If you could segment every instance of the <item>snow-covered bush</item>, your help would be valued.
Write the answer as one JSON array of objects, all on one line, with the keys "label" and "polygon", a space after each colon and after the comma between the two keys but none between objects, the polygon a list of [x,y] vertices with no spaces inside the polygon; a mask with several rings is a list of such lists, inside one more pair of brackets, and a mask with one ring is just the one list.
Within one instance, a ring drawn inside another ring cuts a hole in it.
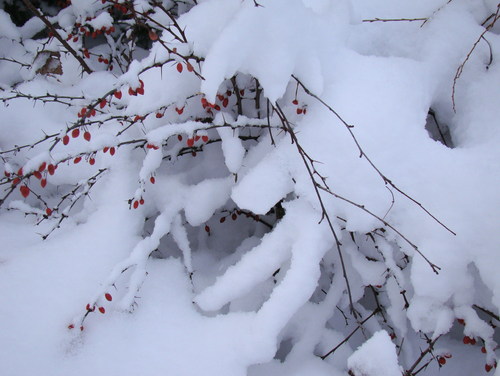
[{"label": "snow-covered bush", "polygon": [[353,0],[132,0],[10,1],[0,1],[0,159],[4,174],[0,181],[1,235],[0,276],[4,289],[1,368],[6,375],[103,373],[115,375],[344,375],[369,376],[479,374],[497,367],[495,328],[499,321],[500,281],[498,275],[499,161],[500,75],[500,4],[493,0],[430,0],[417,2]]}]

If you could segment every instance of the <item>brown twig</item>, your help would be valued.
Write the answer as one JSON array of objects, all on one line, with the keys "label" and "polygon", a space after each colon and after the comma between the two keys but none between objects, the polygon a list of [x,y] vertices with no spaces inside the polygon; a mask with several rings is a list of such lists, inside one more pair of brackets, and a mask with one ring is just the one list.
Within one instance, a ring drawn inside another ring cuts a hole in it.
[{"label": "brown twig", "polygon": [[349,124],[329,105],[319,97],[313,93],[296,77],[293,74],[292,76],[308,95],[316,99],[338,118],[345,127],[356,145],[361,157],[363,157],[377,173],[381,177],[385,184],[388,184],[398,192],[418,206],[433,219],[448,231],[454,235],[457,234],[449,228],[439,220],[431,213],[420,203],[406,193],[397,186],[388,178],[384,175],[372,161],[364,151],[358,141],[352,130],[354,126]]},{"label": "brown twig", "polygon": [[67,43],[48,20],[43,13],[42,13],[32,4],[30,0],[22,0],[26,7],[42,21],[53,34],[55,38],[59,40],[59,41],[66,49],[70,53],[75,57],[82,67],[85,72],[89,74],[93,72],[88,66],[81,56],[79,56],[75,50]]},{"label": "brown twig", "polygon": [[494,15],[493,19],[490,24],[486,26],[484,30],[474,43],[472,47],[469,51],[464,61],[460,65],[457,69],[453,82],[452,91],[452,99],[453,111],[456,112],[455,94],[456,90],[456,85],[458,80],[463,72],[465,66],[478,44],[483,39],[489,44],[483,36],[493,27],[500,16],[500,2],[497,7],[496,13]]}]

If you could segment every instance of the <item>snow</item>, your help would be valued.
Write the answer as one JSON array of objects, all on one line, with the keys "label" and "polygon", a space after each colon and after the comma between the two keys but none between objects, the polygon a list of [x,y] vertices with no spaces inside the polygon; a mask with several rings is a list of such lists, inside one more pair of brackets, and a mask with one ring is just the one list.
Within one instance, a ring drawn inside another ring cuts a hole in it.
[{"label": "snow", "polygon": [[387,332],[383,331],[378,331],[370,338],[351,355],[348,360],[348,368],[357,376],[397,376],[401,375],[402,371],[398,364],[396,349]]},{"label": "snow", "polygon": [[[32,37],[45,27],[34,18],[17,28],[6,11],[0,8],[0,158],[0,285],[5,286],[1,301],[0,374],[18,376],[33,374],[80,375],[98,371],[113,375],[201,374],[206,375],[317,375],[398,376],[411,367],[431,341],[437,341],[416,368],[430,361],[420,375],[487,374],[483,366],[496,362],[500,303],[498,240],[500,174],[498,169],[500,48],[498,24],[480,38],[498,5],[496,1],[294,0],[212,0],[163,3],[167,10],[145,0],[133,1],[136,11],[150,11],[147,18],[122,9],[107,11],[111,4],[92,0],[75,0],[51,18],[64,36],[77,32],[76,22],[96,28],[117,26],[109,36],[68,41],[81,56],[86,46],[91,74],[83,72],[78,61],[54,38]],[[60,51],[63,74],[42,73],[44,51]],[[449,145],[442,145],[438,131],[428,131],[429,109],[436,113],[436,127],[449,132]],[[96,108],[96,116],[78,117],[82,108]],[[112,59],[113,71],[97,59],[99,55]],[[158,31],[160,40],[147,40],[149,28]],[[478,348],[463,343],[464,336],[476,339]],[[42,164],[57,166],[57,170],[39,169]],[[446,354],[454,355],[443,364],[437,361]],[[144,27],[130,32],[137,21]],[[128,93],[142,86],[144,93]],[[86,303],[98,309],[88,313]]]}]

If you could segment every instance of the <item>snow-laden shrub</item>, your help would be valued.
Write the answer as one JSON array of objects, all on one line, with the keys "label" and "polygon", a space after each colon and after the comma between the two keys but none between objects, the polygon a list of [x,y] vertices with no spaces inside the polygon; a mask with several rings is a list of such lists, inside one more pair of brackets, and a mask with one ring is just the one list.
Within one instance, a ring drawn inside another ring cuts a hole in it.
[{"label": "snow-laden shrub", "polygon": [[[499,69],[498,6],[494,1],[443,0],[409,3],[357,0],[185,0],[79,0],[35,3],[0,1],[0,93],[4,106],[0,112],[1,222],[7,224],[1,232],[5,247],[0,256],[5,281],[15,282],[8,290],[2,323],[11,323],[8,333],[23,350],[7,351],[1,359],[10,376],[42,371],[53,375],[56,363],[64,374],[83,374],[111,360],[111,374],[298,375],[406,375],[489,371],[496,363],[495,327],[499,322],[500,288],[496,231],[499,222],[498,167]],[[32,330],[39,319],[49,322],[41,335]],[[30,303],[39,301],[46,309],[26,310]],[[23,362],[18,352],[43,362]],[[17,220],[24,214],[34,230]]]}]

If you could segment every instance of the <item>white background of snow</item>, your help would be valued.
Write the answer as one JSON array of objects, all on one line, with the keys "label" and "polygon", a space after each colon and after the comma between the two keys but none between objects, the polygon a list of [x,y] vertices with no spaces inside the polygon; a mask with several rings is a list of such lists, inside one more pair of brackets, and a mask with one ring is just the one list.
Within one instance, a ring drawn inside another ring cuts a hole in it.
[{"label": "white background of snow", "polygon": [[[499,255],[496,235],[499,220],[498,121],[499,117],[498,92],[499,64],[493,64],[487,73],[471,66],[457,84],[457,114],[451,116],[456,127],[453,133],[457,148],[450,150],[431,140],[423,127],[429,105],[449,105],[450,85],[457,67],[481,31],[469,10],[481,15],[481,5],[458,0],[438,13],[427,28],[409,25],[407,34],[387,33],[396,25],[360,24],[362,18],[427,16],[445,2],[344,1],[334,4],[327,1],[262,1],[266,9],[255,9],[252,2],[228,1],[205,1],[183,18],[185,25],[197,25],[197,29],[186,29],[195,51],[208,56],[202,73],[208,77],[201,88],[213,98],[222,79],[237,70],[257,76],[271,100],[281,97],[293,72],[351,123],[365,151],[388,177],[432,211],[459,235],[453,237],[400,196],[387,219],[411,239],[443,270],[438,276],[416,255],[409,280],[415,292],[409,315],[413,329],[446,332],[454,319],[447,302],[466,304],[471,302],[474,284],[468,265],[473,261],[496,306],[500,307]],[[276,338],[290,317],[312,293],[311,280],[301,281],[302,272],[317,272],[314,258],[299,265],[304,269],[294,269],[294,258],[281,287],[274,290],[259,314],[237,313],[208,319],[191,304],[195,298],[181,262],[174,259],[150,261],[138,309],[131,315],[113,309],[115,302],[107,304],[107,315],[93,315],[82,337],[71,335],[65,326],[108,275],[113,266],[128,256],[140,237],[141,215],[128,210],[126,202],[134,193],[137,177],[129,175],[130,161],[114,162],[117,173],[108,177],[112,191],[96,191],[78,223],[69,223],[45,243],[41,243],[35,229],[15,212],[0,215],[0,285],[4,286],[1,298],[0,369],[6,375],[50,374],[82,375],[97,371],[113,375],[155,375],[162,373],[221,375],[245,375],[250,364],[270,361],[276,349]],[[312,100],[308,108],[308,117],[296,123],[302,146],[325,165],[318,165],[335,192],[361,203],[369,203],[369,209],[383,217],[392,199],[379,178],[359,156],[345,128],[327,111]],[[293,188],[318,208],[312,187],[287,138],[279,139],[279,147],[259,160],[251,154],[243,160],[239,147],[225,149],[225,160],[230,173],[246,168],[230,197],[241,206],[263,214]],[[77,111],[51,111],[52,105],[34,107],[22,99],[1,110],[1,146],[36,140],[45,132],[59,131],[64,123],[73,119]],[[265,280],[267,270],[231,277],[233,272],[253,265],[248,261],[262,243],[195,299],[202,308],[216,308],[250,291],[250,287]],[[229,198],[230,178],[221,178],[188,188],[184,207],[187,222],[199,226]],[[129,114],[146,113],[162,103],[177,101],[194,88],[174,72],[163,72],[164,79],[179,90],[166,90],[154,70],[145,74],[146,96],[130,100]],[[287,364],[268,363],[249,372],[256,375],[341,374],[337,369],[305,355],[299,362]],[[450,340],[454,357],[443,369],[430,368],[427,375],[481,374],[485,361],[467,355],[469,349]],[[96,98],[116,83],[110,74],[98,73],[72,87],[79,74],[65,76],[68,94],[84,91],[87,98]],[[324,196],[328,205],[348,220],[349,230],[367,231],[380,224],[353,207]],[[19,89],[41,93],[51,88],[47,82],[35,80]],[[17,33],[0,19],[0,34],[17,39]],[[495,62],[500,58],[499,36],[491,35]],[[173,192],[184,185],[176,181],[163,185],[159,179],[159,186]],[[259,186],[259,180],[268,175],[276,187]],[[483,45],[474,60],[478,65],[487,55]],[[319,243],[331,241],[326,230],[315,240]],[[88,1],[78,1],[78,12],[84,14]],[[155,188],[159,208],[163,204],[161,188]],[[304,204],[304,222],[319,219],[305,214],[310,208]],[[288,296],[285,286],[294,286],[298,295]],[[480,324],[470,325],[471,334],[483,330]],[[10,84],[10,76],[0,73],[2,84]],[[297,186],[290,185],[290,173],[297,177]],[[71,176],[54,178],[63,182],[79,176]],[[368,342],[361,349],[373,355]],[[290,253],[301,259],[297,246]],[[218,193],[218,200],[208,201],[211,194]],[[65,72],[75,65],[68,59]],[[273,241],[286,243],[285,235]],[[276,11],[283,17],[276,21]]]}]

